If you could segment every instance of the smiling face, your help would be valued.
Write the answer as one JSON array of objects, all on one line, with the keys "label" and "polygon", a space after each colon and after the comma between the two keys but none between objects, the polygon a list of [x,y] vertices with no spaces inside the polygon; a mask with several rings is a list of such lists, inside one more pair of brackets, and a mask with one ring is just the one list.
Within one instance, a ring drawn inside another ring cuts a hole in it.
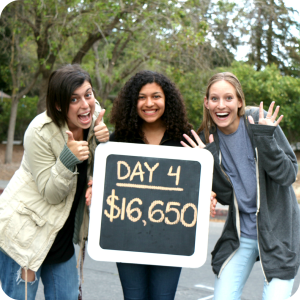
[{"label": "smiling face", "polygon": [[70,130],[75,130],[79,128],[88,129],[91,125],[92,121],[92,117],[94,113],[95,109],[95,100],[91,85],[88,81],[84,81],[82,85],[73,92],[70,101],[69,108],[67,116],[67,123]]},{"label": "smiling face", "polygon": [[150,83],[143,86],[140,91],[138,100],[137,105],[137,112],[140,118],[144,120],[147,123],[153,124],[159,122],[161,122],[161,118],[164,113],[165,109],[165,96],[163,91],[161,87],[156,83]]},{"label": "smiling face", "polygon": [[220,130],[225,134],[230,134],[236,131],[239,125],[240,118],[238,115],[238,110],[242,105],[242,101],[237,95],[236,90],[233,85],[228,82],[224,80],[213,83],[209,90],[209,98],[205,97],[204,102],[205,106],[209,111],[211,117],[218,128]]}]

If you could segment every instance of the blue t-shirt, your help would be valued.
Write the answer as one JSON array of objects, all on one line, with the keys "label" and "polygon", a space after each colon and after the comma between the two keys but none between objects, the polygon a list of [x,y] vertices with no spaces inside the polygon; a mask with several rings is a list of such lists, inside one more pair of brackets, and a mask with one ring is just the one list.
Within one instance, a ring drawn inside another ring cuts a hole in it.
[{"label": "blue t-shirt", "polygon": [[248,133],[245,126],[244,119],[240,118],[238,129],[234,133],[227,135],[223,133],[218,129],[217,131],[220,142],[220,148],[222,156],[222,164],[232,183],[238,204],[240,216],[240,220],[241,236],[257,240],[256,219],[257,202],[256,204],[257,191],[256,170],[253,149]]}]

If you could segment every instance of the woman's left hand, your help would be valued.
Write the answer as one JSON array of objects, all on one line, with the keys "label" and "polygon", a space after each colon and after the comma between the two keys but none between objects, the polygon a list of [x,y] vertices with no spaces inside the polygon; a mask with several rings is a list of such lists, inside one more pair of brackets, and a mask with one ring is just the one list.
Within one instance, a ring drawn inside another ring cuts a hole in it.
[{"label": "woman's left hand", "polygon": [[109,139],[109,131],[107,127],[104,123],[102,119],[104,115],[105,111],[105,109],[103,109],[99,114],[98,118],[96,119],[95,124],[94,130],[95,136],[99,142],[107,142]]},{"label": "woman's left hand", "polygon": [[[262,125],[275,126],[279,125],[283,117],[283,115],[282,115],[276,120],[280,107],[281,106],[277,106],[273,115],[273,110],[275,103],[275,101],[273,101],[270,105],[266,118],[264,117],[263,102],[260,103],[259,112],[259,119],[258,124]],[[249,116],[248,119],[251,124],[254,124],[254,121],[252,116]]]},{"label": "woman's left hand", "polygon": [[93,180],[89,180],[88,184],[88,188],[87,188],[85,196],[86,200],[86,205],[89,206],[91,205],[92,192],[92,188]]}]

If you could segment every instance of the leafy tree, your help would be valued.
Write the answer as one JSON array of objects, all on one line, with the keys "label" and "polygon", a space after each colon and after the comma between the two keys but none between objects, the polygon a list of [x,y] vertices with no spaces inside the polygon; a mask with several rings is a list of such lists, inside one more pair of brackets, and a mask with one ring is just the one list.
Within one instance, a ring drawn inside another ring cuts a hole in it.
[{"label": "leafy tree", "polygon": [[[7,73],[8,69],[11,76],[10,80],[12,93],[10,116],[7,138],[7,145],[5,159],[5,163],[10,163],[12,160],[12,156],[13,144],[17,114],[17,111],[19,100],[31,90],[35,83],[39,74],[39,68],[36,70],[30,66],[26,66],[28,62],[26,54],[22,53],[22,48],[26,40],[22,37],[27,33],[20,25],[17,15],[22,12],[22,7],[19,2],[12,4],[7,10],[6,16],[1,20],[5,27],[11,29],[6,31],[2,32],[2,41],[1,46],[4,51],[9,48],[8,52],[9,64],[1,67],[1,73]],[[30,81],[28,81],[28,74],[30,77]]]},{"label": "leafy tree", "polygon": [[299,117],[300,111],[300,79],[289,76],[282,75],[278,67],[274,64],[267,66],[261,71],[256,71],[254,66],[249,65],[248,63],[235,62],[229,67],[222,67],[212,70],[205,71],[201,70],[183,73],[182,70],[169,67],[166,72],[178,86],[185,100],[187,108],[189,120],[193,125],[196,130],[202,122],[203,102],[205,95],[207,83],[210,77],[214,74],[220,72],[231,72],[236,75],[242,85],[246,100],[246,106],[258,106],[262,100],[266,111],[273,100],[275,104],[280,106],[280,112],[284,117],[280,124],[288,139],[291,142],[299,141],[300,137],[299,129],[300,125],[300,121]]},{"label": "leafy tree", "polygon": [[291,66],[291,59],[294,59],[298,64],[300,61],[300,55],[294,51],[299,48],[299,40],[294,37],[291,32],[291,28],[294,26],[299,28],[300,23],[292,18],[291,14],[296,11],[294,9],[285,6],[284,0],[253,0],[244,2],[246,14],[244,14],[245,18],[245,26],[250,27],[250,36],[249,43],[251,47],[251,51],[248,56],[249,60],[249,63],[255,65],[257,70],[262,70],[263,67],[275,63],[284,74],[290,75],[299,76]]},{"label": "leafy tree", "polygon": [[256,71],[253,66],[243,63],[238,63],[236,62],[232,64],[231,68],[222,68],[217,71],[229,71],[235,74],[241,82],[245,96],[247,105],[252,106],[258,106],[262,100],[266,111],[273,100],[275,104],[280,106],[280,114],[284,114],[284,117],[280,124],[290,142],[299,141],[300,135],[299,131],[300,123],[299,117],[300,111],[300,79],[289,76],[283,76],[281,73],[279,68],[274,64],[267,66],[263,71]]},{"label": "leafy tree", "polygon": [[[14,134],[16,140],[22,140],[25,132],[29,124],[36,115],[36,109],[38,101],[38,96],[32,97],[27,96],[19,100],[17,111],[17,120],[15,130],[15,136]],[[7,140],[7,134],[9,123],[12,103],[10,99],[3,99],[2,106],[3,109],[0,115],[0,142]]]},{"label": "leafy tree", "polygon": [[[183,13],[190,4],[187,0],[184,7],[172,7],[166,3],[161,2],[159,9],[155,11],[157,4],[148,2],[147,7],[144,6],[144,11],[142,16],[135,15],[135,27],[127,20],[123,22],[123,27],[113,34],[93,46],[95,61],[95,73],[98,93],[103,104],[110,97],[111,91],[116,95],[124,81],[131,75],[139,69],[153,67],[160,69],[165,69],[170,62],[180,60],[180,64],[183,65],[189,60],[193,61],[198,52],[199,45],[203,43],[206,32],[206,22],[198,22],[195,26],[191,24],[191,20],[189,15]],[[92,54],[88,54],[83,62],[85,67],[85,62],[90,62]]]},{"label": "leafy tree", "polygon": [[[150,1],[101,1],[91,0],[87,1],[75,0],[63,0],[58,2],[55,0],[49,0],[46,5],[43,1],[37,0],[24,0],[21,4],[23,8],[23,14],[18,13],[17,17],[29,28],[31,38],[36,44],[36,52],[42,78],[40,85],[38,111],[41,112],[45,110],[45,98],[48,79],[58,58],[63,50],[68,53],[68,59],[60,62],[82,63],[83,59],[89,52],[97,41],[104,41],[112,36],[114,38],[108,43],[114,43],[120,47],[129,42],[141,37],[145,40],[146,32],[149,36],[148,45],[154,38],[158,39],[158,36],[163,39],[174,34],[181,25],[180,20],[178,2],[174,0]],[[147,57],[148,50],[141,56]],[[141,31],[147,29],[143,36]],[[70,43],[74,48],[68,49]],[[119,47],[116,53],[120,53]],[[137,60],[141,60],[140,56]]]}]

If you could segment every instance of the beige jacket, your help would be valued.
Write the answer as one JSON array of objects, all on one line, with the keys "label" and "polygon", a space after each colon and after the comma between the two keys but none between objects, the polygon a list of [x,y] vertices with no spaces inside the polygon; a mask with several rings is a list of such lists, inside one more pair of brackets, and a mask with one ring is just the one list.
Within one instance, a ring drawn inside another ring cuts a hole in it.
[{"label": "beige jacket", "polygon": [[[26,131],[24,138],[24,153],[21,165],[12,178],[0,198],[0,247],[23,268],[37,271],[43,262],[53,243],[58,232],[63,226],[70,213],[76,190],[77,182],[77,169],[73,173],[60,161],[59,157],[68,138],[66,133],[67,125],[59,129],[44,112],[36,117],[30,124]],[[88,162],[88,179],[92,174],[92,165],[96,143],[93,133],[94,123],[101,109],[97,102],[94,117],[88,136],[90,154]],[[83,221],[79,231],[81,236],[76,238],[79,243],[84,241],[87,237],[88,231],[88,211],[86,205],[81,205],[83,217]]]}]

